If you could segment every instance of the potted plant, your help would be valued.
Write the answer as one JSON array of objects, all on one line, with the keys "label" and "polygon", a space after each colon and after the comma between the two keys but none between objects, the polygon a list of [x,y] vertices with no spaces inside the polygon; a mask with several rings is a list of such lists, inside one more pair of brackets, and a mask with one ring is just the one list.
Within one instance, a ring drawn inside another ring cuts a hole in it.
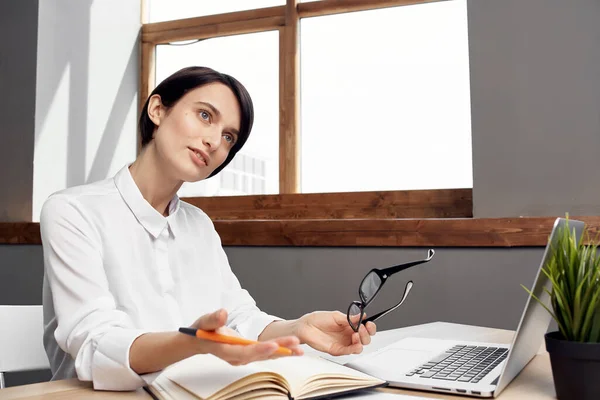
[{"label": "potted plant", "polygon": [[568,225],[560,233],[558,241],[550,249],[551,253],[547,263],[542,270],[551,282],[551,290],[545,289],[551,300],[550,308],[525,288],[552,316],[557,323],[559,330],[545,334],[546,349],[549,352],[557,398],[561,400],[575,399],[580,400],[600,400],[600,254],[597,239],[592,243],[586,226],[583,231],[581,239],[578,243],[575,231],[568,229]]}]

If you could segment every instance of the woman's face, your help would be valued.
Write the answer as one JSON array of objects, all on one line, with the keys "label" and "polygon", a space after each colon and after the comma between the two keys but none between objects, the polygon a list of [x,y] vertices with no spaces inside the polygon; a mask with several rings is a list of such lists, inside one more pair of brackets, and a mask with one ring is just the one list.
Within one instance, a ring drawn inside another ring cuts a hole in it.
[{"label": "woman's face", "polygon": [[220,83],[212,83],[194,89],[185,94],[173,107],[167,109],[161,104],[159,96],[151,98],[148,109],[149,116],[157,127],[154,136],[154,140],[158,156],[175,179],[190,182],[194,182],[207,178],[219,166],[223,163],[238,138],[241,120],[241,114],[239,104],[234,94],[229,87]]}]

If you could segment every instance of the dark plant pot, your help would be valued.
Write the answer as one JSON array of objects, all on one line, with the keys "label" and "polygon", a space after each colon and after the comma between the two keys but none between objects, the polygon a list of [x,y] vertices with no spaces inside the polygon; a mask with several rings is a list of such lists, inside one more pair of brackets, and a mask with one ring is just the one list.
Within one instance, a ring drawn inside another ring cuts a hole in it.
[{"label": "dark plant pot", "polygon": [[584,343],[564,340],[561,332],[550,332],[545,335],[546,348],[550,356],[553,376],[556,393],[559,400],[596,400],[600,399],[600,343]]}]

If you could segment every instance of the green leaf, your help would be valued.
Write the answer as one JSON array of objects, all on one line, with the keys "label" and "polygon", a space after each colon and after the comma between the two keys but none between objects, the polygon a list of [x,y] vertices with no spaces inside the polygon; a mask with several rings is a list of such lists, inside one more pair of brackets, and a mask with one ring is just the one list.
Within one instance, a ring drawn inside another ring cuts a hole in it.
[{"label": "green leaf", "polygon": [[[525,286],[521,284],[521,287],[525,289],[533,299],[537,301],[542,307],[546,309],[546,310],[559,325],[560,327],[560,322],[556,316],[552,311],[552,310],[548,308],[544,302],[540,300],[537,296],[534,295],[532,291],[531,291]],[[544,288],[546,291],[548,290]]]},{"label": "green leaf", "polygon": [[560,331],[567,340],[587,342],[600,342],[600,254],[598,250],[600,233],[597,234],[594,241],[590,240],[588,228],[584,227],[581,240],[577,241],[575,229],[569,229],[567,213],[567,226],[559,232],[554,243],[550,244],[548,259],[541,272],[547,277],[551,284],[551,289],[543,288],[550,297],[550,306],[546,305],[529,290],[525,286],[521,285],[536,301],[541,304],[557,323]]}]

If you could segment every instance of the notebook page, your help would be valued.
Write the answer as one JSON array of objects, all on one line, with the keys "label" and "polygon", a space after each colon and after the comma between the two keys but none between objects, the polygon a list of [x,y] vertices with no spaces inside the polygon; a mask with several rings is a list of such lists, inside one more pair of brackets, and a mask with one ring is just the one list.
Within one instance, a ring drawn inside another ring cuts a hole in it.
[{"label": "notebook page", "polygon": [[210,397],[222,389],[243,378],[255,373],[262,372],[260,368],[253,363],[241,366],[233,366],[218,357],[208,354],[203,354],[190,357],[171,366],[161,374],[200,397],[205,399]]},{"label": "notebook page", "polygon": [[160,375],[152,381],[151,389],[154,390],[154,394],[160,399],[165,400],[183,400],[188,399],[193,400],[197,400],[197,397],[188,392],[180,386],[170,380],[164,376]]},{"label": "notebook page", "polygon": [[290,384],[294,397],[302,391],[302,387],[308,383],[315,375],[325,375],[333,377],[344,377],[343,381],[347,382],[350,387],[353,383],[362,382],[383,383],[383,381],[361,372],[329,361],[313,355],[305,355],[297,357],[286,357],[273,360],[260,361],[254,364],[261,364],[261,369],[268,369],[276,371],[284,377]]}]

